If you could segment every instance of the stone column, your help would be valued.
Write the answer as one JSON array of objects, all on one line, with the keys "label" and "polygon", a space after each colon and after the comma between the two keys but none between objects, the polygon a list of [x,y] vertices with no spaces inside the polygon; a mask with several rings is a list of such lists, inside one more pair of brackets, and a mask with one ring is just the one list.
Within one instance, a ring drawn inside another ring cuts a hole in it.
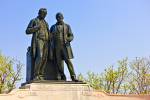
[{"label": "stone column", "polygon": [[26,82],[29,82],[31,79],[31,75],[32,65],[31,52],[31,47],[28,47],[26,55]]}]

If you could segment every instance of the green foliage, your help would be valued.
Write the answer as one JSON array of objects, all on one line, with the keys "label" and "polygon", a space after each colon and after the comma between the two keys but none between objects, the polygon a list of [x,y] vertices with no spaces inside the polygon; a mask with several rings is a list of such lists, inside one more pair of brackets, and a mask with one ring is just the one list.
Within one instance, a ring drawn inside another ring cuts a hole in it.
[{"label": "green foliage", "polygon": [[129,78],[129,82],[132,86],[130,87],[131,93],[142,94],[146,94],[150,93],[150,59],[146,58],[137,58],[132,62],[130,64],[131,71],[130,74],[131,77]]},{"label": "green foliage", "polygon": [[83,77],[84,76],[80,73],[78,76],[78,79],[84,81],[82,82],[87,82],[89,85],[95,89],[101,89],[101,84],[100,86],[101,82],[101,78],[100,75],[94,73],[89,71],[88,73],[87,71],[87,78]]},{"label": "green foliage", "polygon": [[129,63],[127,58],[120,60],[117,62],[118,67],[110,66],[103,71],[105,72],[98,74],[96,74],[92,72],[88,72],[87,75],[87,77],[83,77],[82,73],[81,75],[80,73],[78,79],[88,83],[89,85],[95,89],[101,90],[111,94],[111,93],[116,94],[149,94],[150,92],[150,59],[146,58],[137,58],[134,60],[130,62]]},{"label": "green foliage", "polygon": [[[21,80],[21,70],[22,66],[20,62],[16,60],[8,58],[9,57],[6,57],[0,53],[0,93],[5,93],[3,92],[7,93],[11,91],[11,90],[15,88],[15,85],[17,81]],[[14,70],[15,68],[16,70],[16,71]]]},{"label": "green foliage", "polygon": [[89,85],[90,83],[90,86],[96,89],[101,89],[101,84],[100,86],[101,82],[101,78],[100,75],[96,74],[92,72],[88,72],[87,74],[87,78],[86,81]]},{"label": "green foliage", "polygon": [[82,80],[83,82],[87,82],[86,81],[82,74],[80,73],[77,77],[77,79]]}]

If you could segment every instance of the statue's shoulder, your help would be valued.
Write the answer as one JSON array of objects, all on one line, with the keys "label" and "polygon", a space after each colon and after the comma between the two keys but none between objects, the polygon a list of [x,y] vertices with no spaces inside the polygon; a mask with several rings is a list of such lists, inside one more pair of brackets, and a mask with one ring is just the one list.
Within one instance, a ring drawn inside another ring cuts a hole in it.
[{"label": "statue's shoulder", "polygon": [[55,24],[54,23],[51,27],[51,29],[53,29],[58,25]]},{"label": "statue's shoulder", "polygon": [[65,26],[69,28],[70,28],[70,25],[66,23],[64,23]]},{"label": "statue's shoulder", "polygon": [[46,21],[45,21],[48,26],[49,26],[48,22]]},{"label": "statue's shoulder", "polygon": [[64,24],[65,26],[69,26],[69,24],[65,23]]},{"label": "statue's shoulder", "polygon": [[55,27],[57,25],[55,24],[54,24],[50,27]]},{"label": "statue's shoulder", "polygon": [[30,22],[33,23],[37,23],[39,19],[37,18],[33,18],[33,20],[32,18]]},{"label": "statue's shoulder", "polygon": [[50,28],[50,32],[51,32],[55,31],[56,27],[56,24],[53,24]]}]

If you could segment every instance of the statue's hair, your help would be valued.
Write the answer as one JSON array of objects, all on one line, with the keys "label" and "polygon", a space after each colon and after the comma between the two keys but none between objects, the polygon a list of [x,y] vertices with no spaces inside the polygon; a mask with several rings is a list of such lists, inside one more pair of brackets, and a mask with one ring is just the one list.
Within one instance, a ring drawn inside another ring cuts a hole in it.
[{"label": "statue's hair", "polygon": [[56,15],[56,20],[59,15],[63,17],[64,18],[62,13],[60,12],[59,11]]},{"label": "statue's hair", "polygon": [[47,13],[47,9],[45,8],[40,8],[38,13],[45,12]]}]

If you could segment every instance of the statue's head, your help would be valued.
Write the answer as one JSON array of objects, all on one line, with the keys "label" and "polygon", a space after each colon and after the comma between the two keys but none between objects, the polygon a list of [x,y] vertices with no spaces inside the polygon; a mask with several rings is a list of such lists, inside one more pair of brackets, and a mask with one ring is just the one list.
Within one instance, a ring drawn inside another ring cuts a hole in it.
[{"label": "statue's head", "polygon": [[56,14],[56,18],[57,22],[61,23],[61,21],[62,23],[64,18],[62,13],[60,12],[59,12]]},{"label": "statue's head", "polygon": [[47,9],[45,8],[40,8],[38,13],[38,17],[41,19],[44,19],[46,17],[47,13]]}]

